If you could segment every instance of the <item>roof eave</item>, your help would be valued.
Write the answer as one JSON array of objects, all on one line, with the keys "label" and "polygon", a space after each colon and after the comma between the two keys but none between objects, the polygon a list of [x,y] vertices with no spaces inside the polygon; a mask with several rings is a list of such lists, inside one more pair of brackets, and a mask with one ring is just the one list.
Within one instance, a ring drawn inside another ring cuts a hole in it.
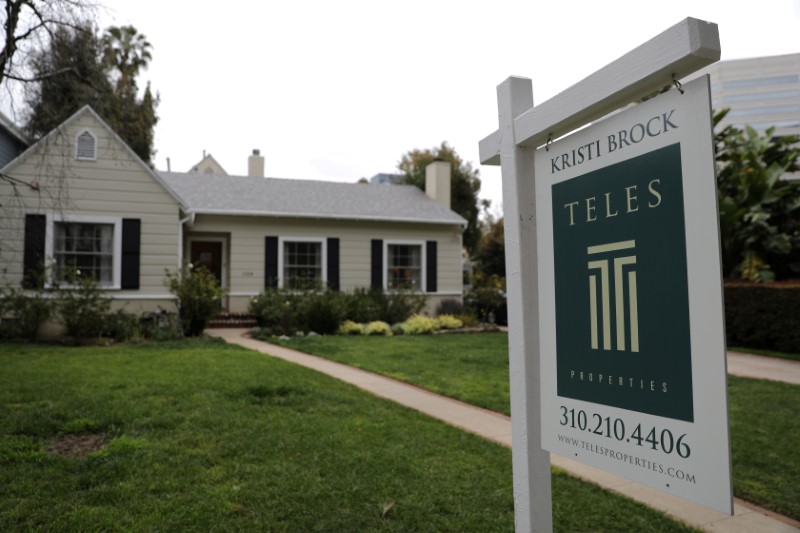
[{"label": "roof eave", "polygon": [[342,220],[394,222],[400,222],[460,226],[462,229],[467,227],[467,222],[463,218],[459,221],[453,220],[430,219],[407,217],[395,217],[360,215],[343,215],[312,213],[290,212],[251,211],[243,210],[189,209],[186,214],[191,213],[198,215],[216,215],[239,216],[253,216],[276,217],[316,219],[335,220]]}]

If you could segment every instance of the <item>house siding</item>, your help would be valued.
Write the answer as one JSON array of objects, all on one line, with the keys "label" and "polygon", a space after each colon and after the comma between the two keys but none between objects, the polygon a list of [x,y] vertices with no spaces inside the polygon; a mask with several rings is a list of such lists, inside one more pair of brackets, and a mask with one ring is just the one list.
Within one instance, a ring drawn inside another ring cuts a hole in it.
[{"label": "house siding", "polygon": [[[177,268],[179,248],[179,206],[175,200],[127,149],[124,145],[88,111],[71,120],[57,133],[46,138],[5,169],[5,173],[23,183],[13,187],[6,181],[0,181],[0,202],[4,207],[0,216],[0,258],[4,267],[0,275],[3,283],[19,284],[22,274],[24,214],[87,215],[139,219],[141,223],[139,290],[109,290],[108,294],[124,303],[129,299],[129,310],[151,309],[171,300],[164,283],[164,270]],[[97,159],[92,161],[76,160],[74,156],[76,136],[85,129],[90,130],[97,140]],[[24,184],[40,183],[39,192]],[[41,157],[46,149],[47,157]]]},{"label": "house siding", "polygon": [[[226,239],[229,245],[225,268],[230,311],[243,313],[252,297],[263,291],[265,270],[265,236],[319,238],[339,238],[339,274],[340,291],[350,291],[358,287],[369,288],[371,279],[371,241],[375,239],[403,241],[418,241],[424,246],[427,241],[437,241],[437,293],[428,293],[431,310],[443,299],[462,298],[461,228],[457,225],[308,219],[241,216],[197,215],[192,226],[185,229],[188,242],[193,236],[216,236]],[[183,253],[188,257],[188,244]]]}]

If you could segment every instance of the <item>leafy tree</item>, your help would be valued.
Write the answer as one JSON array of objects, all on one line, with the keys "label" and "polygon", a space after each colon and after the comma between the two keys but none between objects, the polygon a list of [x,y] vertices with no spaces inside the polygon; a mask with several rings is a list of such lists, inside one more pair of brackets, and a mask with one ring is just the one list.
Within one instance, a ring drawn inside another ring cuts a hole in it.
[{"label": "leafy tree", "polygon": [[[753,281],[769,281],[796,276],[800,271],[800,183],[781,179],[785,173],[798,170],[797,136],[773,136],[774,128],[767,129],[762,136],[748,125],[743,129],[727,126],[715,135],[716,149],[718,195],[723,266],[723,273],[726,278],[737,278]],[[715,125],[725,117],[727,109],[714,116]]]},{"label": "leafy tree", "polygon": [[153,130],[158,119],[155,112],[159,97],[154,97],[148,84],[140,100],[135,77],[150,58],[150,44],[133,27],[109,28],[104,36],[99,36],[90,24],[79,26],[58,28],[52,35],[49,47],[35,52],[30,66],[39,79],[38,88],[29,95],[28,102],[31,112],[25,129],[33,138],[39,137],[54,129],[83,105],[90,104],[98,113],[143,160],[149,163],[153,154]]},{"label": "leafy tree", "polygon": [[485,224],[485,230],[482,234],[479,242],[475,256],[477,260],[480,271],[487,276],[494,276],[505,277],[505,252],[504,229],[504,217],[497,220],[488,219]]},{"label": "leafy tree", "polygon": [[463,235],[463,244],[472,255],[480,238],[480,230],[478,216],[482,205],[489,201],[479,201],[478,196],[481,184],[478,170],[472,168],[471,164],[463,160],[445,141],[438,147],[423,150],[415,149],[404,154],[397,167],[404,175],[404,183],[416,186],[424,190],[425,186],[425,167],[437,159],[452,163],[451,193],[451,209],[467,220],[468,224]]},{"label": "leafy tree", "polygon": [[101,63],[102,50],[100,42],[91,26],[86,25],[73,28],[59,28],[52,34],[49,48],[35,52],[31,61],[31,68],[41,79],[28,96],[30,115],[25,128],[30,135],[35,138],[47,133],[57,126],[83,105],[88,104],[99,112],[112,93],[110,84]]}]

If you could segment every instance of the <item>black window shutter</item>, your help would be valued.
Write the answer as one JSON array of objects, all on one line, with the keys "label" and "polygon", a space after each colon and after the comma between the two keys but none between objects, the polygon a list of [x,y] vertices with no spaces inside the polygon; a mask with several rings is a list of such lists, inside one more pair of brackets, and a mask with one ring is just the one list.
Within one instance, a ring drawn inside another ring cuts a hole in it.
[{"label": "black window shutter", "polygon": [[340,253],[339,238],[327,238],[327,280],[328,288],[335,291],[340,291],[340,268],[339,261]]},{"label": "black window shutter", "polygon": [[278,236],[267,236],[265,239],[265,288],[278,288]]},{"label": "black window shutter", "polygon": [[122,236],[121,249],[122,253],[121,262],[121,289],[140,289],[140,273],[141,219],[122,219]]},{"label": "black window shutter", "polygon": [[432,293],[438,291],[437,274],[437,241],[426,241],[426,291]]},{"label": "black window shutter", "polygon": [[45,215],[33,214],[27,214],[25,218],[23,265],[23,273],[22,286],[26,289],[43,288],[44,278],[45,244],[46,223],[46,219]]},{"label": "black window shutter", "polygon": [[373,239],[371,242],[371,287],[376,288],[383,289],[383,241],[379,239]]}]

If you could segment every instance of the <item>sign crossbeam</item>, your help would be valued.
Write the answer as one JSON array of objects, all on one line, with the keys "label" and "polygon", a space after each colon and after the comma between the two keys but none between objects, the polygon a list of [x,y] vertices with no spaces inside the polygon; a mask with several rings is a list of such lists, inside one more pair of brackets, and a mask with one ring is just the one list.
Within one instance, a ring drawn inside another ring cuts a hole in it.
[{"label": "sign crossbeam", "polygon": [[[514,119],[514,133],[517,146],[537,147],[545,143],[550,133],[554,139],[603,116],[611,110],[621,107],[645,95],[659,90],[669,83],[673,75],[681,78],[719,60],[721,52],[718,28],[716,24],[692,18],[687,18],[552,98],[524,112]],[[499,165],[502,135],[499,129],[479,142],[480,163],[490,165]]]}]

